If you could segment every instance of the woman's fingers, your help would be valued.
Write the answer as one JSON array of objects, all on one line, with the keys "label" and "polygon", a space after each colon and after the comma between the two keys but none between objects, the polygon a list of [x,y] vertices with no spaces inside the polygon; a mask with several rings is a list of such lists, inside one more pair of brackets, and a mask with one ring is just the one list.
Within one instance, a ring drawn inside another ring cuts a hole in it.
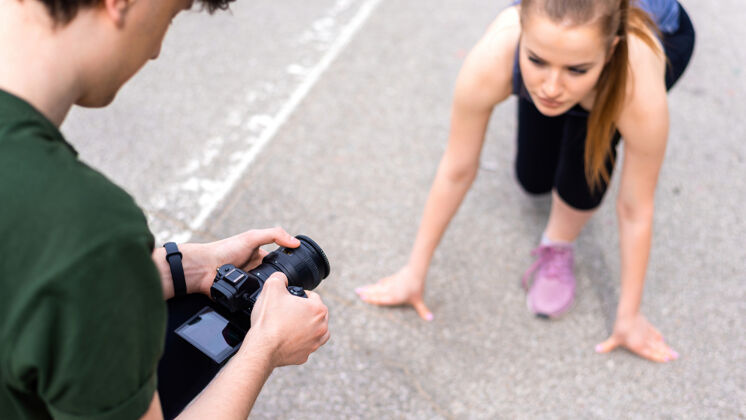
[{"label": "woman's fingers", "polygon": [[413,306],[419,316],[423,319],[429,321],[433,320],[433,314],[426,306],[420,294],[413,294],[402,288],[404,286],[394,281],[390,281],[388,277],[377,283],[360,287],[354,290],[361,299],[368,303],[385,306],[404,305],[408,304]]},{"label": "woman's fingers", "polygon": [[596,345],[595,350],[598,353],[607,353],[619,346],[621,344],[615,335],[613,335],[606,340]]},{"label": "woman's fingers", "polygon": [[652,335],[641,345],[636,346],[624,345],[628,350],[649,360],[659,363],[665,363],[676,359],[680,356],[676,352],[663,342],[660,336]]},{"label": "woman's fingers", "polygon": [[664,339],[662,335],[656,328],[651,325],[650,326],[650,330],[649,335],[655,340],[659,342],[664,342]]},{"label": "woman's fingers", "polygon": [[424,320],[428,321],[432,321],[434,317],[431,311],[428,309],[423,300],[420,299],[413,302],[412,304],[414,308],[420,317]]},{"label": "woman's fingers", "polygon": [[663,353],[652,348],[647,346],[646,346],[641,349],[629,349],[639,355],[649,360],[660,363],[663,363],[667,361],[665,357],[664,353]]},{"label": "woman's fingers", "polygon": [[393,305],[405,302],[396,302],[391,292],[387,287],[380,283],[369,285],[356,289],[356,292],[363,301],[373,304],[382,305]]},{"label": "woman's fingers", "polygon": [[651,343],[650,342],[650,346],[654,348],[657,352],[663,355],[665,361],[670,361],[678,359],[679,354],[661,340],[657,339]]},{"label": "woman's fingers", "polygon": [[365,301],[368,297],[373,296],[377,294],[377,284],[370,284],[355,289],[355,291],[361,299]]}]

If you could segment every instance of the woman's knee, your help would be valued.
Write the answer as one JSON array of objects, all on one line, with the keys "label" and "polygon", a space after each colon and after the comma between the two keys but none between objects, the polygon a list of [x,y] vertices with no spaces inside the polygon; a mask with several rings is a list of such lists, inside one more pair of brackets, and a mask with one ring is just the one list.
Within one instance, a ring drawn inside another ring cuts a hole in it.
[{"label": "woman's knee", "polygon": [[531,173],[531,171],[523,169],[520,165],[516,165],[516,177],[519,184],[526,193],[533,195],[540,195],[549,193],[553,189],[554,180],[548,177],[543,177],[539,176],[535,173]]}]

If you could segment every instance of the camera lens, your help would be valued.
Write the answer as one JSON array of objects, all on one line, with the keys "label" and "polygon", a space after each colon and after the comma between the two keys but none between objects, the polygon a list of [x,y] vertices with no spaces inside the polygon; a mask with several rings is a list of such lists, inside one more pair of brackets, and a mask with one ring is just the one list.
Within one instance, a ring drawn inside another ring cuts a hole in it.
[{"label": "camera lens", "polygon": [[324,252],[318,244],[314,241],[308,237],[304,235],[297,235],[296,238],[300,240],[302,244],[301,247],[304,244],[308,245],[311,249],[310,253],[313,260],[313,264],[316,266],[319,271],[322,280],[330,274],[330,266],[327,257]]},{"label": "camera lens", "polygon": [[304,235],[295,236],[300,240],[300,246],[295,248],[280,247],[266,256],[261,265],[249,273],[265,281],[274,271],[282,271],[288,279],[288,286],[299,286],[306,290],[311,290],[317,287],[323,279],[327,277],[330,271],[330,266],[326,255],[317,243]]}]

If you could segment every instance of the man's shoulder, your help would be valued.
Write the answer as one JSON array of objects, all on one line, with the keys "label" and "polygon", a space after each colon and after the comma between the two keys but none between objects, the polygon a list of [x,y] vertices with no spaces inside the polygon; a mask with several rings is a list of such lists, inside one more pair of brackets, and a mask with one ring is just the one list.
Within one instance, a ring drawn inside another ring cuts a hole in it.
[{"label": "man's shoulder", "polygon": [[29,120],[6,124],[0,123],[0,196],[6,204],[0,210],[0,232],[10,228],[18,234],[23,234],[24,230],[35,230],[42,227],[51,234],[81,237],[88,243],[93,238],[127,232],[149,235],[144,214],[131,196],[101,173],[79,160],[74,150],[59,136],[42,125]]},{"label": "man's shoulder", "polygon": [[[22,411],[44,410],[55,417],[74,412],[87,412],[93,418],[115,406],[126,417],[131,417],[150,401],[155,390],[155,371],[162,349],[165,313],[159,277],[151,258],[153,240],[144,215],[130,195],[99,172],[79,160],[75,152],[54,129],[32,118],[0,119],[0,248],[0,289],[0,363],[4,384],[38,394],[45,403],[15,401]],[[0,400],[10,395],[0,393]]]},{"label": "man's shoulder", "polygon": [[[42,282],[56,282],[62,275],[72,288],[84,287],[90,282],[97,280],[81,267],[93,260],[105,267],[125,263],[147,274],[149,283],[154,277],[149,256],[153,247],[153,237],[148,228],[145,216],[130,195],[99,172],[80,161],[74,151],[43,126],[31,128],[34,124],[29,122],[23,132],[3,126],[0,121],[0,202],[0,255],[13,255],[0,265],[0,276],[7,280],[24,276],[36,278],[41,289],[46,289]],[[133,255],[124,256],[125,251]]]}]

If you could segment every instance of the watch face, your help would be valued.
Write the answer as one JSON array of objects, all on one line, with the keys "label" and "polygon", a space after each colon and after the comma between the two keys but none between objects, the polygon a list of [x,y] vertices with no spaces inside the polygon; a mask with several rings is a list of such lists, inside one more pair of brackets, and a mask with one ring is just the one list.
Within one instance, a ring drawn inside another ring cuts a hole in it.
[{"label": "watch face", "polygon": [[217,363],[222,364],[239,349],[246,332],[231,323],[225,318],[213,309],[209,307],[205,307],[175,330],[176,334],[183,338]]}]

